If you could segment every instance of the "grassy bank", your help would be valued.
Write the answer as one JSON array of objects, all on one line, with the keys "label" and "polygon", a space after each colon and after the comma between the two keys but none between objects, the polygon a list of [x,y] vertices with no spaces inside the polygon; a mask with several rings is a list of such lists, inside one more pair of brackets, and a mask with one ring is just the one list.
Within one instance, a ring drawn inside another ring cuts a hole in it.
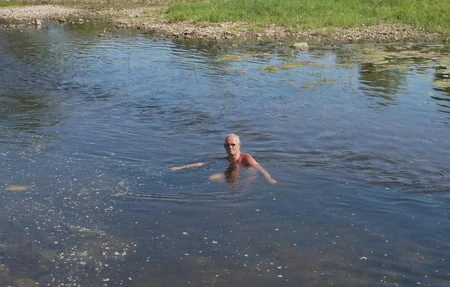
[{"label": "grassy bank", "polygon": [[358,25],[375,25],[384,23],[393,24],[408,24],[420,29],[425,29],[429,31],[450,33],[450,1],[446,0],[392,0],[388,1],[378,0],[287,0],[283,1],[277,0],[218,0],[214,1],[194,0],[171,0],[166,15],[172,20],[188,20],[198,22],[247,22],[264,26],[273,24],[293,29],[301,29],[305,28],[312,29],[332,27],[350,27]]},{"label": "grassy bank", "polygon": [[407,24],[419,29],[424,29],[431,32],[438,32],[450,34],[450,1],[446,0],[310,0],[162,0],[106,0],[102,1],[94,0],[11,0],[7,1],[0,1],[0,6],[18,6],[34,4],[54,4],[76,6],[81,6],[87,8],[110,7],[119,7],[124,8],[140,6],[165,6],[166,16],[170,21],[191,21],[199,23],[211,22],[215,23],[224,22],[247,22],[257,26],[267,26],[273,24],[291,29],[311,29],[341,27],[350,27],[364,25],[368,26],[382,24]]},{"label": "grassy bank", "polygon": [[450,1],[444,0],[274,0],[110,0],[0,0],[0,7],[11,7],[50,4],[69,7],[84,8],[84,17],[89,17],[105,19],[114,27],[136,28],[148,31],[156,31],[177,37],[222,39],[220,38],[263,38],[270,39],[293,38],[305,40],[321,41],[328,37],[330,41],[398,41],[404,39],[426,40],[431,41],[438,39],[445,42],[450,41]]}]

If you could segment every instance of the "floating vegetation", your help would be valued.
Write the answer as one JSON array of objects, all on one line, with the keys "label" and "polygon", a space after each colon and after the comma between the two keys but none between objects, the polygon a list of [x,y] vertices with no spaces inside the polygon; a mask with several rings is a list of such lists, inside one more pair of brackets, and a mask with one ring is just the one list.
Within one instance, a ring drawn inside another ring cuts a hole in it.
[{"label": "floating vegetation", "polygon": [[316,62],[304,61],[289,61],[279,65],[267,65],[262,67],[262,70],[268,72],[276,72],[280,70],[283,70],[294,69],[306,66],[310,66],[318,68],[325,68],[325,66],[321,64]]},{"label": "floating vegetation", "polygon": [[435,78],[432,84],[437,87],[446,90],[450,88],[450,57],[441,51],[444,48],[440,46],[426,46],[418,48],[410,45],[404,46],[389,46],[391,47],[370,46],[364,47],[361,52],[357,57],[361,64],[360,71],[366,73],[394,72],[406,72],[415,71],[417,75],[426,75],[425,70],[433,69]]},{"label": "floating vegetation", "polygon": [[426,47],[419,50],[413,49],[413,47],[405,46],[406,47],[401,46],[389,47],[367,46],[362,49],[359,59],[363,64],[370,64],[381,67],[386,66],[390,69],[409,69],[413,65],[424,68],[434,67],[438,66],[448,68],[450,61],[447,56],[442,56],[442,54],[428,49]]},{"label": "floating vegetation", "polygon": [[446,55],[448,56],[443,56],[440,58],[440,62],[442,66],[446,68],[447,70],[450,69],[450,56]]},{"label": "floating vegetation", "polygon": [[439,67],[438,67],[436,72],[436,76],[441,79],[447,79],[447,81],[450,81],[450,56],[445,56],[440,59]]},{"label": "floating vegetation", "polygon": [[231,68],[229,69],[225,69],[223,70],[227,73],[239,74],[243,74],[247,73],[247,70],[243,68]]},{"label": "floating vegetation", "polygon": [[231,62],[239,62],[249,58],[255,55],[249,54],[240,54],[238,55],[234,54],[230,54],[228,55],[223,55],[217,58],[218,61]]},{"label": "floating vegetation", "polygon": [[442,88],[446,89],[450,88],[450,79],[448,80],[438,80],[433,82],[434,85],[440,88]]},{"label": "floating vegetation", "polygon": [[31,186],[19,185],[10,185],[6,187],[5,190],[10,191],[18,191],[16,192],[24,191],[28,190],[30,187]]},{"label": "floating vegetation", "polygon": [[279,71],[281,67],[279,66],[265,65],[267,66],[263,66],[262,69],[263,71],[273,73]]},{"label": "floating vegetation", "polygon": [[315,85],[317,85],[328,84],[333,83],[337,81],[333,79],[328,79],[324,78],[319,80],[311,82],[306,82],[305,84],[310,86]]},{"label": "floating vegetation", "polygon": [[303,62],[297,61],[290,61],[292,62],[287,62],[282,65],[282,68],[285,69],[292,69],[301,67],[305,65]]}]

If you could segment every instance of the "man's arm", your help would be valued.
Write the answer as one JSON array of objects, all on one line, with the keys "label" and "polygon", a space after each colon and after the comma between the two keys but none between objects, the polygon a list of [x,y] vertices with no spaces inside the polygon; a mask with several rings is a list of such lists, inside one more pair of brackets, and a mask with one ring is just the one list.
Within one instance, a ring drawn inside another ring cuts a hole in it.
[{"label": "man's arm", "polygon": [[271,177],[270,173],[265,170],[252,156],[249,156],[248,161],[249,165],[253,167],[263,174],[263,175],[269,183],[273,184],[277,183],[277,181]]},{"label": "man's arm", "polygon": [[187,168],[195,167],[199,167],[204,165],[206,163],[202,162],[197,162],[195,163],[187,164],[187,165],[171,167],[170,169],[173,171],[175,171]]},{"label": "man's arm", "polygon": [[180,166],[171,167],[170,169],[173,171],[175,171],[187,168],[195,167],[199,167],[204,166],[204,165],[213,163],[217,160],[222,160],[227,158],[225,157],[221,157],[219,158],[215,158],[215,159],[203,162],[197,162],[184,165]]},{"label": "man's arm", "polygon": [[263,175],[269,183],[273,184],[277,183],[277,181],[271,177],[271,175],[258,163],[256,163],[256,165],[254,167],[263,174]]}]

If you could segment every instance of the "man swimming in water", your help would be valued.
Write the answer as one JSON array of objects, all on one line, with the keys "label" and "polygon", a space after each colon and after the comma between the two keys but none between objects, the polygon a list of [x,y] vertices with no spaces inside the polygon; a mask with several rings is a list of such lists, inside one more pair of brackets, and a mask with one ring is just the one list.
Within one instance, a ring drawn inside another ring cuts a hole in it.
[{"label": "man swimming in water", "polygon": [[[239,150],[241,146],[239,137],[235,134],[230,134],[226,136],[224,143],[224,147],[227,153],[227,157],[224,158],[228,160],[230,165],[227,171],[233,170],[238,171],[241,166],[255,168],[257,171],[261,172],[268,182],[274,185],[277,181],[271,177],[271,176],[250,154],[244,153]],[[174,171],[179,170],[186,168],[199,167],[205,165],[204,161],[180,166],[173,167],[170,169]],[[220,180],[217,173],[213,175],[209,178],[215,180]],[[235,174],[239,174],[238,172]]]}]

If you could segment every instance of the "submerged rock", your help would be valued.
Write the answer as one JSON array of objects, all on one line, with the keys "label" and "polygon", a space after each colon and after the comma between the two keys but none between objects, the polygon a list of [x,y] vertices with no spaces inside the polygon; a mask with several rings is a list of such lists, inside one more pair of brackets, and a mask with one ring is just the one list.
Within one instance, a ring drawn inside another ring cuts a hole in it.
[{"label": "submerged rock", "polygon": [[14,281],[14,285],[18,287],[31,287],[38,286],[38,283],[32,279],[30,278],[19,278],[15,280]]},{"label": "submerged rock", "polygon": [[291,46],[297,50],[301,51],[308,50],[309,48],[309,47],[308,43],[304,42],[297,42],[295,43]]}]

